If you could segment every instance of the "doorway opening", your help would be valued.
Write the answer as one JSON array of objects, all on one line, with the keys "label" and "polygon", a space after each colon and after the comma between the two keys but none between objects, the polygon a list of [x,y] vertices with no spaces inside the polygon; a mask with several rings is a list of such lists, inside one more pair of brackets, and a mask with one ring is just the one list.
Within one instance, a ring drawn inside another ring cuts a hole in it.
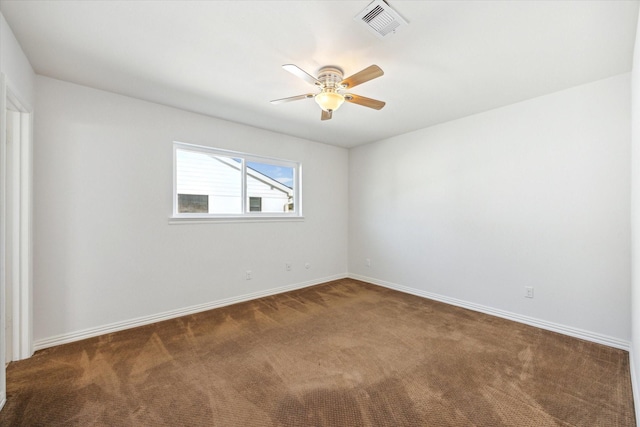
[{"label": "doorway opening", "polygon": [[32,151],[32,111],[12,89],[3,73],[0,77],[0,276],[0,361],[2,368],[0,372],[0,409],[4,404],[6,397],[6,366],[9,362],[30,357],[32,353],[32,324],[31,320],[32,302]]}]

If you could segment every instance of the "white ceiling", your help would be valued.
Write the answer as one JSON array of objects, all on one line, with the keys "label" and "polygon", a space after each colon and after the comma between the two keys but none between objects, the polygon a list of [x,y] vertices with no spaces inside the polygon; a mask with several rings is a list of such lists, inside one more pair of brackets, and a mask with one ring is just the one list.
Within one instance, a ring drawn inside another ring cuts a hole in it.
[{"label": "white ceiling", "polygon": [[[387,40],[380,40],[352,19],[371,1],[34,1],[0,0],[0,9],[38,74],[334,145],[350,147],[415,130],[603,78],[630,71],[639,1],[415,1],[389,0],[390,5],[408,21],[410,25]],[[320,121],[320,108],[310,99],[278,105],[269,104],[269,100],[313,92],[314,88],[281,68],[284,63],[293,63],[314,75],[323,65],[338,65],[348,76],[374,63],[383,68],[385,75],[355,88],[354,93],[388,102],[381,111],[346,103],[327,121]]]}]

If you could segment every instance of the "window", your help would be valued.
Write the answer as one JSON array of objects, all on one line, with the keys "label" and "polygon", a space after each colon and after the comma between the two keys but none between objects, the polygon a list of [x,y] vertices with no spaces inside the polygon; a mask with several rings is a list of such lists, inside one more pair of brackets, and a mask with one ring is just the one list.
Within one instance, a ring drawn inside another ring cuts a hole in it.
[{"label": "window", "polygon": [[250,205],[249,203],[250,209],[248,209],[252,212],[261,212],[262,210],[262,198],[260,197],[250,197],[249,199],[250,201]]},{"label": "window", "polygon": [[263,157],[175,142],[174,147],[174,208],[173,217],[181,219],[196,218],[258,218],[301,217],[301,198],[300,194],[301,166],[298,162]]}]

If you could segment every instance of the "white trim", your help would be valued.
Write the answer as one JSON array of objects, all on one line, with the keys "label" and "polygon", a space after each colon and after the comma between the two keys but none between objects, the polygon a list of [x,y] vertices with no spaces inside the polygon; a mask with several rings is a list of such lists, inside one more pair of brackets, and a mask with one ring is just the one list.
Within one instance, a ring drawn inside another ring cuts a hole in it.
[{"label": "white trim", "polygon": [[[7,182],[6,175],[2,177],[4,216],[3,228],[7,234],[12,233],[14,242],[11,251],[13,255],[13,271],[14,275],[12,311],[13,326],[12,331],[13,361],[30,358],[33,353],[32,340],[32,185],[33,110],[14,89],[7,77],[3,73],[0,112],[10,109],[19,113],[20,139],[14,147],[14,174],[12,181],[19,192],[14,194],[13,207],[13,230],[7,230],[6,191]],[[6,135],[3,131],[0,136],[3,146],[3,152],[6,157]],[[2,129],[6,128],[6,115],[2,113]],[[5,175],[7,166],[5,157],[2,167]],[[9,248],[4,246],[3,260],[7,256],[6,252]]]},{"label": "white trim", "polygon": [[187,307],[153,315],[146,316],[79,331],[34,341],[34,347],[36,351],[42,349],[124,330],[172,319],[234,304],[274,295],[327,282],[346,278],[348,274],[340,274],[319,279],[270,289],[251,293]]},{"label": "white trim", "polygon": [[16,332],[19,338],[14,354],[18,356],[18,361],[33,356],[32,341],[32,270],[33,266],[32,257],[33,243],[32,239],[33,179],[33,113],[21,111],[21,152],[20,199],[21,203],[20,210],[20,228],[19,232],[20,246],[20,283],[18,291],[19,309],[18,318],[13,322],[17,324]]},{"label": "white trim", "polygon": [[229,216],[223,217],[200,216],[186,217],[169,217],[169,224],[194,224],[217,223],[235,223],[258,222],[303,222],[305,218],[301,216],[274,216],[264,217],[248,215],[232,217]]},{"label": "white trim", "polygon": [[[17,274],[19,281],[13,285],[12,312],[13,327],[11,332],[13,337],[13,359],[18,360],[30,357],[33,353],[32,346],[32,211],[32,170],[33,122],[33,108],[22,101],[24,99],[13,87],[5,74],[0,72],[0,236],[0,407],[0,411],[6,403],[6,374],[5,359],[6,347],[5,332],[6,258],[6,236],[10,233],[17,237],[18,243],[14,242],[13,258],[17,260]],[[10,107],[20,113],[20,139],[17,143],[18,161],[16,166],[19,171],[13,178],[17,178],[19,192],[18,196],[19,206],[13,206],[19,216],[14,220],[15,230],[7,230],[6,178],[7,168],[6,111]]]},{"label": "white trim", "polygon": [[5,365],[6,357],[6,344],[5,329],[6,307],[5,303],[6,287],[6,227],[6,167],[7,163],[6,158],[6,128],[7,86],[7,80],[4,73],[0,73],[0,180],[0,395],[4,404],[6,397],[6,369]]},{"label": "white trim", "polygon": [[[20,301],[21,273],[21,232],[21,204],[22,191],[20,191],[21,183],[21,172],[22,124],[22,113],[13,110],[12,105],[8,104],[5,119],[6,129],[11,129],[11,143],[6,142],[5,185],[5,198],[6,204],[5,209],[6,221],[6,236],[10,238],[11,245],[5,247],[11,271],[10,281],[5,283],[5,293],[9,283],[11,291],[11,312],[10,316],[14,324],[18,323],[21,307]],[[20,360],[20,330],[19,325],[12,325],[11,330],[11,340],[12,344],[11,359],[5,362]]]},{"label": "white trim", "polygon": [[[526,316],[452,298],[356,274],[341,274],[294,284],[210,302],[119,322],[34,341],[34,350],[39,350],[50,347],[149,324],[197,313],[238,303],[257,299],[344,278],[351,278],[406,293],[491,315],[592,342],[630,351],[631,343],[620,339]],[[638,387],[634,387],[634,397],[640,398]],[[631,371],[635,370],[630,353]],[[632,383],[636,376],[632,375]]]},{"label": "white trim", "polygon": [[483,313],[525,324],[569,336],[604,345],[620,349],[629,351],[631,342],[612,337],[580,329],[506,311],[437,294],[393,283],[355,274],[349,274],[349,278],[360,280],[402,292],[441,302]]}]

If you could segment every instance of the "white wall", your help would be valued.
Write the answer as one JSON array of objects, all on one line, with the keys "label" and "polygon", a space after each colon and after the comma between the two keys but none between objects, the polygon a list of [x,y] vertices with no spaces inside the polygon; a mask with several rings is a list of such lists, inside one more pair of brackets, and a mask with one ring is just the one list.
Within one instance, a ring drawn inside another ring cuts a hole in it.
[{"label": "white wall", "polygon": [[26,56],[22,50],[3,15],[0,12],[0,71],[6,75],[13,92],[19,95],[21,101],[26,103],[30,106],[34,106],[35,88],[35,74]]},{"label": "white wall", "polygon": [[[350,151],[349,273],[393,286],[401,286],[602,335],[626,342],[630,339],[630,143],[630,74],[625,74],[356,148]],[[524,286],[534,286],[534,299],[524,299]],[[371,267],[364,265],[367,258],[371,259]]]},{"label": "white wall", "polygon": [[[347,269],[347,183],[348,151],[344,149],[261,130],[39,76],[36,81],[36,107],[39,115],[35,128],[34,166],[35,170],[35,213],[34,338],[36,342],[146,316],[269,290],[285,285],[307,284],[345,276]],[[172,144],[173,140],[303,162],[303,200],[305,220],[296,222],[189,224],[169,225],[172,208]],[[253,280],[244,280],[247,269],[253,271]],[[292,272],[285,271],[285,263],[292,263]]]},{"label": "white wall", "polygon": [[636,35],[632,74],[632,89],[631,93],[632,99],[631,124],[632,131],[631,166],[631,225],[632,233],[631,237],[632,253],[631,267],[632,275],[632,293],[631,297],[632,307],[632,346],[631,355],[632,377],[636,408],[636,418],[640,421],[640,363],[640,217],[640,96],[640,23]]}]

